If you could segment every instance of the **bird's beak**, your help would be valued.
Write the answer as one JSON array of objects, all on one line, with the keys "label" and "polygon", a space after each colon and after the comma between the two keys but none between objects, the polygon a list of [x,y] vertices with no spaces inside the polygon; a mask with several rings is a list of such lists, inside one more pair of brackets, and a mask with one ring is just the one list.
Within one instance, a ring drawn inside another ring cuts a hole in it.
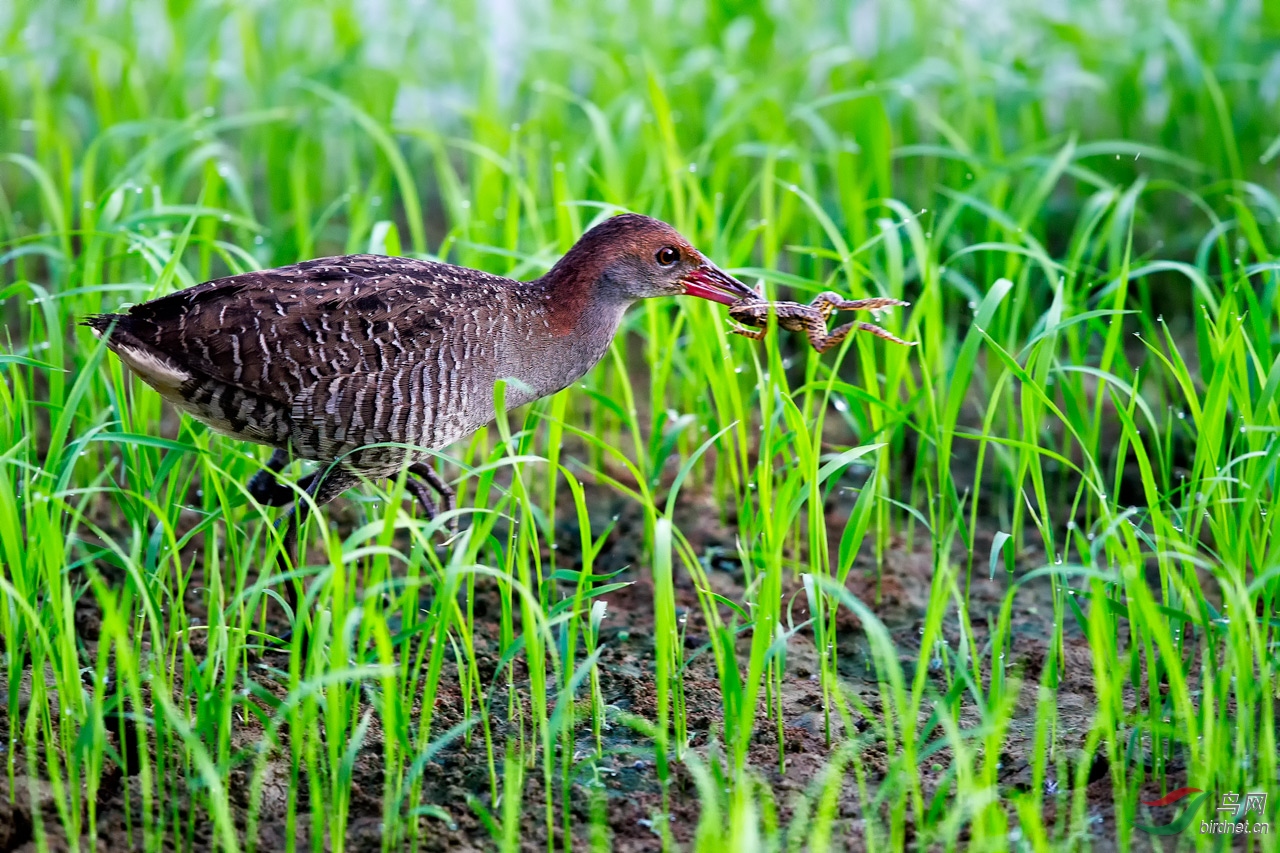
[{"label": "bird's beak", "polygon": [[757,293],[707,260],[683,277],[683,294],[695,296],[719,303],[729,305],[746,298],[759,298]]}]

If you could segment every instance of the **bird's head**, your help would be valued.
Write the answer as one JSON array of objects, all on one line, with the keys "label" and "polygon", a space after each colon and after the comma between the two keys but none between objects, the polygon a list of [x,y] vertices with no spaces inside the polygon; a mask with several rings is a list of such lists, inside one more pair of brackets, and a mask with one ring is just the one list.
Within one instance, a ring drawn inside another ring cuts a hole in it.
[{"label": "bird's head", "polygon": [[691,295],[724,304],[732,304],[744,298],[757,298],[755,292],[714,265],[667,223],[639,214],[622,214],[604,221],[584,234],[548,275],[589,281],[597,298],[628,303],[640,299],[660,296]]}]

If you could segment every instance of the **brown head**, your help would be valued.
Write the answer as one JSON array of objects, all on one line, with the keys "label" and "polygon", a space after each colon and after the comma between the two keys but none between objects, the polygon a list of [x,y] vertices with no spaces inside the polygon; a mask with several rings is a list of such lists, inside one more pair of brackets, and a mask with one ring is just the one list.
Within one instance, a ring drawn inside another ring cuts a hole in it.
[{"label": "brown head", "polygon": [[725,304],[756,296],[752,290],[714,265],[667,223],[639,214],[622,214],[606,220],[586,233],[543,279],[557,285],[572,283],[590,290],[589,298],[627,304],[643,298],[686,294]]}]

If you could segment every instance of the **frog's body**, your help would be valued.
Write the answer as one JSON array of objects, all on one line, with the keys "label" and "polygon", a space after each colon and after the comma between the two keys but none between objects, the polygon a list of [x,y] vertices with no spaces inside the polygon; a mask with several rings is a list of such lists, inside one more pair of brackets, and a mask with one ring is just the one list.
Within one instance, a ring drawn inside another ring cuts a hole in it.
[{"label": "frog's body", "polygon": [[774,317],[777,325],[786,330],[806,333],[812,345],[820,354],[839,344],[852,331],[861,330],[901,345],[910,346],[916,345],[898,338],[879,326],[863,322],[850,322],[827,334],[827,322],[834,312],[844,310],[875,310],[910,304],[893,298],[879,297],[848,301],[832,291],[819,294],[809,305],[792,302],[770,302],[760,299],[747,298],[733,304],[729,310],[730,317],[741,325],[731,331],[756,340],[762,339],[766,333],[769,317]]}]

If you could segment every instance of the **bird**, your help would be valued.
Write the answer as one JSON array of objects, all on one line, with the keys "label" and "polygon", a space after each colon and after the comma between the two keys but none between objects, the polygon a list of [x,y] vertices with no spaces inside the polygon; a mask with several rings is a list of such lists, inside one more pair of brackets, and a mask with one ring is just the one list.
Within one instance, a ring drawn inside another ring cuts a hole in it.
[{"label": "bird", "polygon": [[[627,212],[604,219],[585,233],[541,278],[519,281],[456,265],[405,257],[359,254],[329,257],[216,279],[129,307],[120,313],[92,315],[83,321],[128,368],[172,405],[221,434],[274,448],[268,462],[248,483],[248,494],[265,506],[286,507],[281,557],[295,548],[298,525],[311,503],[318,508],[365,479],[394,478],[408,468],[407,488],[430,519],[455,509],[455,493],[427,461],[434,453],[477,431],[495,418],[494,389],[499,380],[509,380],[503,403],[508,410],[564,389],[589,372],[607,352],[628,307],[642,299],[685,294],[727,305],[758,294],[708,260],[668,223],[643,215]],[[320,463],[293,488],[277,477],[294,458]]]}]

